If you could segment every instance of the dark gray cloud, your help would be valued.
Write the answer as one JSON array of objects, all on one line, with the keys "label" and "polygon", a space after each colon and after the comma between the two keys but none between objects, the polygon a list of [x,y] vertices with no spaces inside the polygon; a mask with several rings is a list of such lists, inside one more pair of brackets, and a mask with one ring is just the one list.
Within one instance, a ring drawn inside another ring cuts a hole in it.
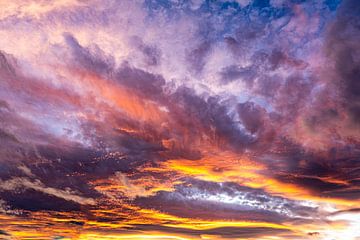
[{"label": "dark gray cloud", "polygon": [[139,50],[143,55],[145,63],[150,66],[155,66],[160,64],[161,54],[161,52],[159,48],[158,48],[154,45],[149,45],[143,42],[143,41],[140,37],[134,36],[131,40],[131,41],[135,46],[135,47],[139,49]]},{"label": "dark gray cloud", "polygon": [[187,179],[183,185],[177,185],[175,192],[159,192],[156,196],[137,198],[135,202],[141,206],[154,208],[177,216],[191,218],[194,214],[199,217],[206,219],[215,219],[219,220],[224,219],[248,220],[255,221],[262,221],[278,223],[300,219],[304,219],[311,218],[312,213],[318,209],[309,207],[301,203],[283,198],[270,195],[262,190],[249,188],[233,183],[215,183],[191,179]]},{"label": "dark gray cloud", "polygon": [[359,4],[355,1],[344,1],[341,5],[337,13],[337,17],[335,21],[331,26],[327,38],[327,48],[329,56],[334,60],[335,68],[335,74],[333,77],[334,84],[339,88],[341,92],[343,105],[348,112],[354,124],[359,123],[360,115],[360,87],[359,83],[360,73],[360,63],[358,58],[359,54],[359,44],[357,40],[360,36],[359,24],[360,18],[360,9]]},{"label": "dark gray cloud", "polygon": [[211,43],[210,43],[206,41],[201,43],[198,46],[193,49],[190,50],[187,56],[187,60],[189,64],[189,67],[190,69],[195,71],[196,72],[201,72],[206,62],[206,58],[208,55],[211,49]]},{"label": "dark gray cloud", "polygon": [[76,39],[72,35],[68,33],[64,33],[65,43],[70,47],[75,59],[74,58],[74,63],[87,69],[90,69],[95,72],[99,74],[109,74],[114,68],[114,59],[110,56],[105,56],[105,55],[98,46],[94,45],[92,49],[82,47]]},{"label": "dark gray cloud", "polygon": [[0,230],[0,235],[10,236],[11,235],[6,232],[7,231]]},{"label": "dark gray cloud", "polygon": [[0,194],[1,199],[7,202],[8,205],[13,209],[19,209],[33,211],[39,211],[43,210],[52,211],[81,211],[81,205],[77,203],[52,196],[33,190],[26,190],[24,191],[14,192],[10,191],[2,192]]}]

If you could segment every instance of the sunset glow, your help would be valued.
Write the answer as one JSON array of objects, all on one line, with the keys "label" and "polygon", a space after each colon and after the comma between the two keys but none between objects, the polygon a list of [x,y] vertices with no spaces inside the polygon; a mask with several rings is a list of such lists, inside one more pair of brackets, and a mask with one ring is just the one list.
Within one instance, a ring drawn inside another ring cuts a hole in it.
[{"label": "sunset glow", "polygon": [[0,0],[0,239],[23,240],[147,240],[221,240],[234,239],[269,240],[360,240],[360,2],[355,0],[55,0]]}]

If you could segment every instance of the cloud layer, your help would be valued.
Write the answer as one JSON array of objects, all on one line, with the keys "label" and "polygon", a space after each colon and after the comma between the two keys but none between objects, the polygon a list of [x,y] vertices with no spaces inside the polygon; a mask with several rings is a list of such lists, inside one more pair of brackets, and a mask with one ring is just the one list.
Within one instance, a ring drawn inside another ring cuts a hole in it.
[{"label": "cloud layer", "polygon": [[220,1],[186,0],[168,1],[147,0],[135,1],[27,1],[0,1],[0,238],[19,239],[110,239],[302,239],[360,239],[356,226],[359,222],[360,176],[359,80],[360,74],[359,42],[360,6],[355,0],[313,1],[272,0]]}]

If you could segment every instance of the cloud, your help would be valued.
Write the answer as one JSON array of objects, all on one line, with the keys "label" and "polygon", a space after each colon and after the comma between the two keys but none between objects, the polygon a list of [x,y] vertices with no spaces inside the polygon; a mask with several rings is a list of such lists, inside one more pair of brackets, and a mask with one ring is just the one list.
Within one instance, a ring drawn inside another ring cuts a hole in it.
[{"label": "cloud", "polygon": [[359,199],[359,85],[358,32],[359,8],[356,1],[195,1],[59,1],[55,3],[18,0],[0,5],[0,130],[0,191],[2,214],[0,228],[12,235],[35,236],[21,221],[25,220],[46,238],[60,232],[70,238],[82,236],[91,238],[107,231],[126,238],[152,233],[153,237],[204,238],[259,238],[267,236],[288,239],[326,238],[343,234],[350,239],[357,238],[349,233],[357,223],[355,207]]},{"label": "cloud", "polygon": [[248,228],[244,227],[222,227],[204,230],[196,230],[180,228],[173,228],[157,226],[146,225],[142,225],[138,224],[133,227],[134,229],[139,230],[156,230],[168,233],[175,233],[184,234],[192,236],[198,236],[205,235],[216,236],[220,237],[224,239],[243,238],[255,238],[272,235],[277,235],[288,232],[288,230],[267,228],[255,227]]},{"label": "cloud", "polygon": [[137,197],[142,197],[151,196],[153,193],[150,191],[146,190],[143,186],[134,184],[131,180],[129,180],[127,176],[119,172],[117,172],[113,178],[123,189],[120,191],[123,191],[125,195],[126,196],[131,199],[133,199]]},{"label": "cloud", "polygon": [[50,187],[46,187],[41,181],[37,180],[32,181],[26,178],[13,178],[5,181],[1,181],[1,190],[4,191],[18,191],[22,189],[20,188],[25,188],[30,189],[44,193],[50,195],[56,196],[56,197],[64,199],[68,201],[72,201],[81,204],[90,205],[95,204],[94,200],[89,198],[85,198],[77,195],[69,189],[64,190],[52,188]]},{"label": "cloud", "polygon": [[234,219],[239,220],[262,221],[278,223],[288,221],[304,219],[305,220],[313,220],[312,213],[317,210],[311,207],[304,201],[295,201],[271,195],[261,190],[245,187],[232,183],[216,183],[191,179],[186,179],[183,184],[179,184],[175,186],[175,191],[163,191],[159,192],[154,196],[144,196],[135,200],[142,206],[150,207],[182,217],[190,217],[195,215],[205,219]]},{"label": "cloud", "polygon": [[360,88],[357,80],[359,77],[359,61],[354,57],[357,53],[357,43],[352,40],[355,39],[359,36],[359,31],[354,24],[359,21],[358,13],[360,12],[359,8],[355,1],[344,1],[344,2],[339,9],[337,18],[331,26],[327,41],[327,47],[330,56],[334,59],[335,69],[335,73],[334,80],[336,85],[340,88],[345,106],[345,107],[349,114],[350,119],[354,122],[358,122],[359,116],[359,94]]}]

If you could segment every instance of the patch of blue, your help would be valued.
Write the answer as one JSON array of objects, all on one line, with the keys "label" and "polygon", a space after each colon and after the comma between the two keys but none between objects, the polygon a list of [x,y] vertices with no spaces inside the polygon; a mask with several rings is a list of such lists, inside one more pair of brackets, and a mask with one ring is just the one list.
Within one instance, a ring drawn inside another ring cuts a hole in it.
[{"label": "patch of blue", "polygon": [[[338,8],[339,4],[343,1],[339,0],[325,0],[325,3],[331,11],[334,11]],[[360,5],[360,0],[359,3]]]}]

